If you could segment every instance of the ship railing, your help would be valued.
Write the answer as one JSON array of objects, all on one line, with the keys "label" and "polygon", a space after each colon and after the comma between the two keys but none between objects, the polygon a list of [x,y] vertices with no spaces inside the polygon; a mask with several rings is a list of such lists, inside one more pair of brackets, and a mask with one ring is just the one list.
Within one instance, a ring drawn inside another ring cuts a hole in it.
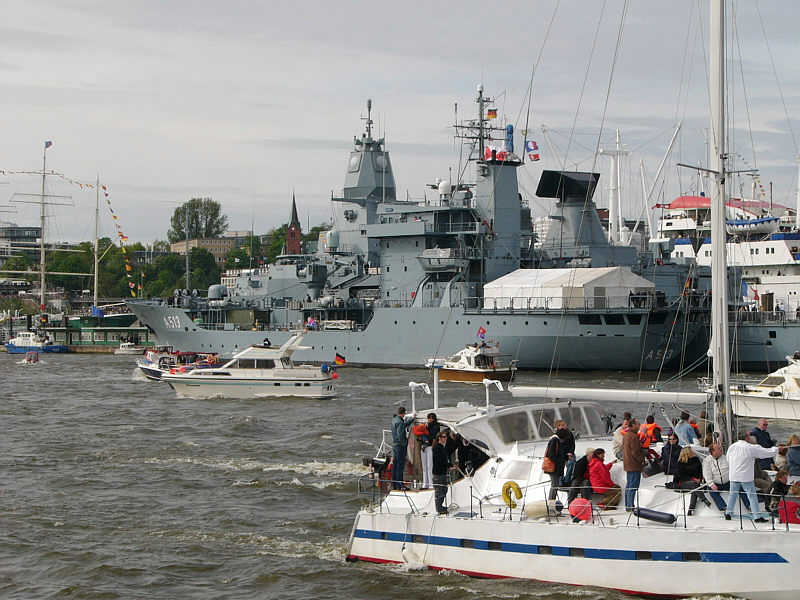
[{"label": "ship railing", "polygon": [[739,310],[729,312],[730,323],[739,325],[743,324],[764,325],[768,325],[772,326],[779,325],[785,325],[788,319],[785,311],[767,311],[757,310],[755,311],[747,310],[743,306]]},{"label": "ship railing", "polygon": [[664,295],[649,295],[586,297],[582,295],[577,296],[543,296],[533,297],[525,296],[491,297],[487,298],[471,297],[465,299],[465,309],[469,312],[504,314],[576,311],[581,312],[594,312],[598,311],[611,312],[627,312],[634,309],[643,309],[666,308],[675,300]]}]

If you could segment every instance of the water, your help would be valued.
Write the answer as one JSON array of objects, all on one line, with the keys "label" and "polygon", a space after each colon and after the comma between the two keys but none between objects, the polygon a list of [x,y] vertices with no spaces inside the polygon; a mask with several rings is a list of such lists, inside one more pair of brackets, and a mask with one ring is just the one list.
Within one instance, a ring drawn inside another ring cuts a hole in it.
[{"label": "water", "polygon": [[[133,357],[105,355],[47,355],[39,365],[18,364],[22,356],[0,353],[0,433],[0,597],[10,599],[65,598],[210,598],[428,598],[601,599],[625,597],[611,592],[519,581],[472,579],[459,575],[343,561],[358,501],[355,480],[365,471],[360,458],[373,454],[382,429],[388,427],[398,401],[410,407],[409,380],[426,381],[425,370],[341,369],[338,398],[330,401],[287,399],[250,401],[177,399],[168,385],[149,382],[135,374]],[[584,385],[644,384],[632,373],[593,373],[562,375]],[[484,401],[483,387],[442,383],[442,402]],[[543,384],[546,374],[522,373],[520,383]],[[513,403],[509,394],[493,393],[496,403]],[[627,407],[612,405],[618,415]],[[772,434],[786,437],[779,426]]]}]

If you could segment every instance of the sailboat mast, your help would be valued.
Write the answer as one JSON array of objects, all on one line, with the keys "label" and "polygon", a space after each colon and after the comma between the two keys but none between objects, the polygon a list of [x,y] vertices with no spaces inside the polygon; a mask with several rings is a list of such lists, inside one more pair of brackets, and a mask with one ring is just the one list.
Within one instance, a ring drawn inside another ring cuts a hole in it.
[{"label": "sailboat mast", "polygon": [[728,305],[725,211],[726,199],[725,182],[726,141],[724,103],[725,81],[725,40],[724,27],[725,13],[723,0],[712,0],[710,4],[710,57],[711,126],[710,141],[712,152],[710,168],[716,180],[711,190],[712,290],[712,339],[710,351],[712,360],[713,376],[717,408],[724,407],[725,436],[724,443],[729,445],[732,441],[730,399]]},{"label": "sailboat mast", "polygon": [[98,173],[96,183],[96,200],[94,232],[94,266],[93,305],[98,307],[98,284],[99,248],[98,232],[99,212],[99,194],[100,186]]},{"label": "sailboat mast", "polygon": [[40,258],[39,262],[40,278],[40,311],[45,312],[45,245],[44,241],[45,231],[45,199],[46,189],[45,185],[46,181],[46,155],[47,149],[51,143],[47,140],[44,145],[43,158],[42,178],[40,202],[40,226],[41,230],[40,241]]}]

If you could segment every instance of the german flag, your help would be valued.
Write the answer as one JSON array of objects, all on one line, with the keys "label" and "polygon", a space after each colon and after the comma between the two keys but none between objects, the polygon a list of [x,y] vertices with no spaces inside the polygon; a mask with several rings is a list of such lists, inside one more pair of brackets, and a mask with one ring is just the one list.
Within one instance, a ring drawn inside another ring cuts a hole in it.
[{"label": "german flag", "polygon": [[335,356],[334,363],[337,365],[345,365],[346,363],[345,357],[338,353],[337,352]]}]

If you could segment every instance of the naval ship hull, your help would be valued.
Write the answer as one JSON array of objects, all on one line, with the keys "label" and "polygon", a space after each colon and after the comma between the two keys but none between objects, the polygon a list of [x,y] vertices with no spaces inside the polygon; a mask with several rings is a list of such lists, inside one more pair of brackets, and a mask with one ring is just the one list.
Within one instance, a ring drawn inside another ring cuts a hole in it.
[{"label": "naval ship hull", "polygon": [[[692,322],[684,324],[685,314],[669,309],[649,311],[645,310],[592,311],[563,313],[559,311],[471,311],[463,308],[376,308],[368,324],[360,330],[308,330],[304,342],[308,349],[296,351],[297,359],[308,362],[332,362],[337,354],[345,357],[348,365],[418,368],[432,355],[446,354],[475,340],[479,327],[506,352],[519,361],[517,365],[521,369],[642,370],[676,369],[702,355],[708,347],[702,343],[703,313],[696,313]],[[186,310],[144,300],[128,301],[128,305],[142,323],[154,331],[160,342],[179,349],[203,352],[230,353],[268,338],[272,344],[282,344],[291,336],[291,331],[208,329],[192,320]]]}]

